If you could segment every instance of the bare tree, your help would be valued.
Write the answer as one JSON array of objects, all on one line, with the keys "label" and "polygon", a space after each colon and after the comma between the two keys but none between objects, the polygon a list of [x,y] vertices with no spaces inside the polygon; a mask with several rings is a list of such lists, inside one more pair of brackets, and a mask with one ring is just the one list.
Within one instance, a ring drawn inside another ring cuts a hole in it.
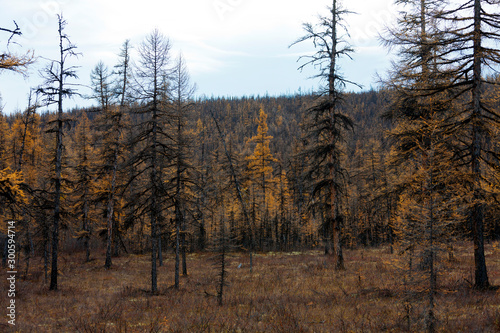
[{"label": "bare tree", "polygon": [[179,55],[172,73],[171,93],[172,103],[172,115],[174,119],[173,152],[173,159],[174,177],[171,181],[173,188],[172,198],[174,202],[175,211],[176,233],[176,254],[175,287],[179,288],[179,253],[182,260],[182,275],[187,276],[186,249],[186,216],[188,213],[189,206],[193,201],[193,197],[188,193],[194,193],[188,189],[193,186],[193,167],[189,161],[189,154],[191,147],[191,141],[186,127],[189,114],[193,109],[193,104],[192,100],[195,88],[190,82],[186,65],[182,55]]},{"label": "bare tree", "polygon": [[120,59],[118,64],[113,67],[116,69],[116,74],[118,78],[117,84],[115,88],[115,93],[119,99],[120,106],[123,107],[127,104],[127,99],[129,94],[130,82],[132,75],[130,54],[132,47],[128,39],[122,44],[122,48],[120,49],[119,58]]},{"label": "bare tree", "polygon": [[59,225],[61,216],[62,172],[63,138],[64,135],[63,130],[65,121],[63,113],[63,103],[64,99],[77,94],[73,84],[68,83],[67,80],[71,78],[78,78],[76,72],[76,67],[67,65],[68,58],[79,55],[75,51],[76,47],[70,40],[64,31],[67,23],[64,19],[62,15],[58,15],[59,54],[60,58],[57,60],[51,60],[49,65],[43,70],[42,75],[45,80],[44,84],[37,90],[44,96],[46,104],[57,104],[57,118],[53,123],[54,127],[50,131],[56,133],[55,166],[55,180],[54,203],[53,225],[52,240],[52,260],[50,290],[57,290],[58,267],[57,269],[58,259]]},{"label": "bare tree", "polygon": [[136,166],[145,165],[145,169],[138,169],[142,176],[148,174],[149,178],[143,188],[139,189],[144,199],[136,204],[135,211],[148,214],[150,219],[152,252],[151,257],[151,289],[152,293],[157,293],[157,254],[158,236],[157,229],[162,217],[162,212],[165,208],[166,193],[164,184],[161,177],[161,166],[171,158],[171,147],[167,144],[172,141],[167,126],[170,119],[168,109],[168,85],[165,80],[169,70],[171,45],[169,40],[156,29],[149,34],[139,48],[140,62],[135,71],[135,84],[134,91],[140,107],[136,112],[146,120],[138,124],[139,131],[133,141],[134,144],[141,145],[142,149],[133,157],[132,164]]},{"label": "bare tree", "polygon": [[[312,184],[311,208],[322,210],[326,218],[325,227],[332,232],[334,265],[337,270],[344,269],[341,239],[341,231],[343,220],[341,212],[341,197],[344,185],[343,179],[345,173],[341,163],[342,150],[341,145],[345,131],[351,129],[353,125],[352,120],[341,111],[340,107],[343,101],[343,95],[342,91],[348,83],[352,83],[343,77],[340,72],[338,61],[340,57],[348,57],[353,50],[342,35],[342,30],[346,28],[342,17],[350,12],[338,5],[337,0],[333,0],[329,17],[321,17],[317,26],[306,22],[303,26],[306,34],[291,45],[293,45],[306,41],[312,41],[317,51],[314,55],[301,57],[301,59],[307,59],[305,63],[299,67],[300,70],[309,65],[319,68],[319,72],[315,77],[319,78],[325,83],[314,106],[307,110],[308,121],[305,127],[307,145],[303,153],[305,161],[309,161],[307,177]],[[328,240],[325,248],[329,249]]]},{"label": "bare tree", "polygon": [[[105,268],[109,269],[112,264],[111,256],[113,240],[117,238],[118,227],[116,229],[115,212],[115,206],[117,187],[117,176],[120,151],[122,146],[120,141],[122,126],[121,121],[122,113],[120,108],[112,105],[112,100],[114,96],[111,86],[110,80],[111,74],[107,67],[100,61],[91,73],[91,79],[93,91],[93,96],[99,103],[100,114],[97,121],[98,127],[101,133],[102,145],[101,153],[102,163],[99,168],[99,174],[104,178],[109,178],[109,183],[105,192],[106,210],[106,216],[107,236],[106,249]],[[115,240],[115,247],[118,248],[117,242]]]},{"label": "bare tree", "polygon": [[90,262],[90,256],[91,218],[91,203],[95,192],[95,188],[93,180],[93,174],[95,162],[92,157],[92,138],[90,130],[90,123],[86,114],[83,114],[79,123],[76,129],[76,146],[77,152],[76,161],[74,166],[76,179],[76,185],[73,191],[76,195],[75,213],[80,215],[82,222],[82,227],[81,231],[77,233],[78,239],[83,240],[85,252],[85,262]]}]

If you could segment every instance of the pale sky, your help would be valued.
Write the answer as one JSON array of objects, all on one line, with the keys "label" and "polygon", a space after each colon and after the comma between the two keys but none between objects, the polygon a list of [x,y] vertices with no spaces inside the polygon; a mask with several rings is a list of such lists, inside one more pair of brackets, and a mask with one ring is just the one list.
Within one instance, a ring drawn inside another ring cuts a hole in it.
[{"label": "pale sky", "polygon": [[[9,45],[10,50],[17,53],[33,50],[38,59],[35,65],[31,66],[28,78],[6,71],[0,71],[0,92],[5,113],[25,109],[30,88],[38,86],[41,81],[38,71],[48,63],[44,58],[56,59],[58,50],[57,14],[62,13],[68,24],[66,31],[82,56],[78,59],[73,59],[70,64],[79,66],[79,84],[90,85],[90,72],[100,59],[111,68],[115,65],[121,44],[128,38],[137,47],[155,27],[171,40],[174,58],[180,51],[184,54],[191,76],[192,82],[198,84],[197,96],[244,96],[293,94],[300,90],[305,92],[318,88],[318,82],[307,78],[315,73],[313,69],[301,73],[297,69],[299,56],[315,51],[312,44],[307,42],[291,48],[287,47],[303,34],[302,22],[317,22],[317,15],[328,15],[327,7],[332,3],[328,0],[291,1],[287,0],[104,0],[21,0],[13,1],[1,0],[0,27],[11,28],[15,19],[24,35],[14,39],[19,45]],[[386,50],[380,46],[377,36],[385,24],[393,20],[396,11],[392,0],[353,0],[344,2],[348,9],[356,13],[345,18],[350,28],[351,42],[355,49],[353,60],[342,62],[344,76],[350,80],[363,85],[365,90],[376,86],[375,74],[384,72],[389,67],[389,56]],[[72,101],[65,102],[65,108],[94,104],[76,96]],[[6,50],[7,33],[1,33],[0,38],[0,51]],[[78,92],[89,95],[89,88],[81,87]],[[347,90],[357,90],[354,86]]]}]

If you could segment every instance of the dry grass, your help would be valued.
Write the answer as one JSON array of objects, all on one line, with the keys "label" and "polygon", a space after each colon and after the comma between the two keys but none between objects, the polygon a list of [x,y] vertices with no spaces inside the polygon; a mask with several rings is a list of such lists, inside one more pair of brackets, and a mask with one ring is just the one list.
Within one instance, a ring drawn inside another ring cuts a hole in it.
[{"label": "dry grass", "polygon": [[[409,322],[411,331],[424,330],[425,291],[420,283],[410,287],[403,285],[403,259],[395,254],[391,256],[387,248],[351,250],[345,252],[347,271],[335,272],[320,252],[292,253],[272,253],[256,255],[253,273],[248,270],[248,257],[244,254],[233,254],[229,259],[229,286],[225,289],[224,306],[218,307],[216,299],[216,270],[209,254],[193,254],[188,257],[189,276],[181,279],[181,290],[173,290],[173,256],[166,256],[166,265],[159,269],[159,295],[152,295],[148,293],[150,270],[149,256],[129,255],[114,259],[112,270],[103,269],[103,254],[90,263],[82,264],[83,255],[64,255],[61,264],[60,291],[50,293],[40,274],[34,274],[18,282],[16,331],[1,322],[0,331],[17,332],[360,332],[407,331]],[[456,247],[456,262],[443,262],[440,269],[437,303],[438,330],[446,332],[500,332],[500,291],[479,292],[471,289],[473,259],[470,253],[470,243]],[[497,243],[487,245],[487,260],[491,284],[500,285],[500,250]],[[5,311],[7,297],[1,296],[0,306]],[[2,296],[7,294],[2,282]],[[34,264],[41,265],[37,257]],[[42,269],[38,265],[33,271]]]}]

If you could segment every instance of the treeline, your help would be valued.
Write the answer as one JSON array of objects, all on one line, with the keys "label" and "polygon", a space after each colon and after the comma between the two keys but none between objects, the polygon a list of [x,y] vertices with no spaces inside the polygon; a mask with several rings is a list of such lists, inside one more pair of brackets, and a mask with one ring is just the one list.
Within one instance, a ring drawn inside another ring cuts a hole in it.
[{"label": "treeline", "polygon": [[[218,98],[191,102],[192,112],[186,117],[185,132],[190,138],[185,157],[191,171],[189,202],[186,206],[185,249],[190,252],[209,249],[214,243],[220,221],[224,220],[235,246],[246,247],[249,241],[242,211],[228,168],[228,161],[215,122],[219,123],[224,132],[224,138],[241,184],[245,202],[252,220],[256,249],[260,251],[287,251],[324,246],[331,234],[325,229],[323,218],[309,209],[309,188],[302,175],[304,163],[298,156],[302,146],[302,111],[311,105],[317,97],[309,95],[274,97]],[[347,193],[344,197],[343,208],[346,220],[343,226],[344,244],[350,247],[399,243],[397,220],[400,201],[395,181],[411,170],[394,168],[388,163],[392,144],[386,133],[392,128],[391,122],[382,117],[389,107],[391,95],[383,90],[347,94],[344,111],[352,116],[356,125],[346,138]],[[64,114],[67,121],[63,160],[64,196],[63,243],[69,249],[102,248],[107,240],[107,214],[112,168],[108,149],[113,146],[103,138],[109,128],[103,124],[103,109],[76,109]],[[19,193],[30,203],[25,222],[4,206],[4,219],[20,220],[21,245],[42,255],[49,244],[52,208],[50,195],[53,173],[54,135],[50,130],[55,114],[45,111],[34,113],[28,109],[24,112],[2,117],[0,130],[2,171],[22,170],[17,181]],[[133,140],[143,125],[143,115],[136,112],[141,106],[128,106],[121,129],[116,197],[113,207],[113,238],[111,242],[115,256],[122,251],[141,253],[151,250],[150,226],[146,215],[132,207],[140,202],[140,190],[145,187],[135,176],[144,170],[135,170],[134,158],[145,149]],[[175,249],[175,213],[172,209],[173,194],[164,193],[165,205],[162,209],[159,237],[164,250]],[[485,234],[488,239],[499,239],[500,223],[496,202],[492,202],[485,225]],[[461,239],[468,236],[469,227],[465,221],[457,221],[456,230]],[[164,179],[173,178],[171,166],[162,168]],[[267,156],[262,147],[268,146]],[[172,164],[174,160],[170,159],[164,163]],[[253,163],[260,158],[262,163]]]},{"label": "treeline", "polygon": [[[186,122],[186,131],[191,136],[189,164],[194,166],[197,197],[204,196],[206,201],[213,203],[201,205],[201,198],[197,198],[190,209],[189,238],[188,249],[193,250],[207,250],[219,218],[210,211],[217,205],[227,201],[225,210],[228,217],[233,214],[231,230],[236,244],[243,245],[245,227],[240,206],[226,166],[228,162],[212,114],[224,131],[225,140],[242,186],[243,193],[250,212],[257,222],[256,236],[259,250],[291,250],[315,246],[323,243],[319,222],[310,223],[306,208],[308,203],[307,185],[301,179],[301,163],[296,154],[301,148],[301,132],[302,110],[315,101],[314,95],[299,96],[231,98],[221,98],[196,101],[192,103],[192,111]],[[110,147],[102,138],[107,128],[102,126],[102,109],[93,108],[74,110],[64,113],[67,120],[63,160],[67,199],[65,225],[69,228],[64,237],[73,245],[72,236],[80,235],[84,227],[83,215],[76,211],[83,207],[81,186],[84,182],[79,174],[86,168],[92,183],[87,204],[94,238],[105,228],[106,194],[105,172],[99,169],[108,164],[109,156],[103,151]],[[34,113],[26,111],[2,117],[2,153],[3,169],[18,170],[20,163],[25,176],[48,185],[52,177],[50,168],[53,151],[53,135],[49,130],[55,114],[45,111]],[[135,252],[143,252],[149,240],[145,228],[142,237],[132,236],[139,220],[145,220],[145,216],[127,216],[123,208],[131,204],[125,195],[131,192],[128,175],[133,175],[132,153],[141,151],[131,139],[140,128],[142,115],[134,112],[134,106],[127,109],[126,122],[120,139],[123,157],[118,168],[123,189],[119,191],[122,207],[114,209],[114,220],[127,222],[126,229],[121,223],[116,235],[123,238],[126,249]],[[350,93],[347,104],[360,125],[356,127],[346,144],[350,147],[349,159],[355,157],[362,161],[366,159],[362,151],[369,145],[384,139],[383,131],[389,125],[379,117],[386,104],[384,92]],[[258,175],[260,165],[252,166],[251,159],[263,153],[257,149],[258,144],[268,146],[271,157],[265,157],[266,181],[268,220],[261,224],[262,188],[258,188],[263,174]],[[216,182],[226,183],[219,193],[209,187],[215,186],[216,170],[221,179]],[[375,153],[381,156],[385,153],[379,144]],[[259,133],[258,126],[267,127],[266,133]],[[261,142],[257,141],[259,134],[265,136]],[[164,244],[173,244],[167,236]],[[355,236],[349,243],[356,246]],[[284,203],[279,203],[280,196],[284,196]],[[51,215],[50,207],[46,206],[47,214]],[[383,243],[374,241],[372,246]],[[371,124],[377,124],[375,131]],[[165,220],[172,218],[167,214]],[[3,214],[10,215],[5,209]],[[33,185],[34,193],[37,186]]]}]

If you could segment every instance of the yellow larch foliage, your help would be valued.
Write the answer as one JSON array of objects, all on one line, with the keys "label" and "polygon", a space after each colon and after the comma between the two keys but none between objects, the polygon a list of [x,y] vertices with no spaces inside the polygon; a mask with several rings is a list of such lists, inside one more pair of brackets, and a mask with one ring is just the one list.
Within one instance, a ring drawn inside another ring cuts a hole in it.
[{"label": "yellow larch foliage", "polygon": [[12,171],[9,167],[4,169],[0,170],[0,202],[4,201],[7,205],[12,204],[23,202],[25,201],[25,195],[20,185],[23,183],[23,177],[21,172]]},{"label": "yellow larch foliage", "polygon": [[272,177],[273,170],[271,163],[277,161],[271,153],[269,145],[270,145],[270,141],[273,137],[268,134],[267,115],[261,108],[259,112],[257,135],[253,136],[248,142],[256,144],[253,154],[246,158],[249,162],[248,167],[252,175],[256,178],[257,182],[260,180],[262,182],[261,186],[266,186],[265,183],[273,181]]}]

